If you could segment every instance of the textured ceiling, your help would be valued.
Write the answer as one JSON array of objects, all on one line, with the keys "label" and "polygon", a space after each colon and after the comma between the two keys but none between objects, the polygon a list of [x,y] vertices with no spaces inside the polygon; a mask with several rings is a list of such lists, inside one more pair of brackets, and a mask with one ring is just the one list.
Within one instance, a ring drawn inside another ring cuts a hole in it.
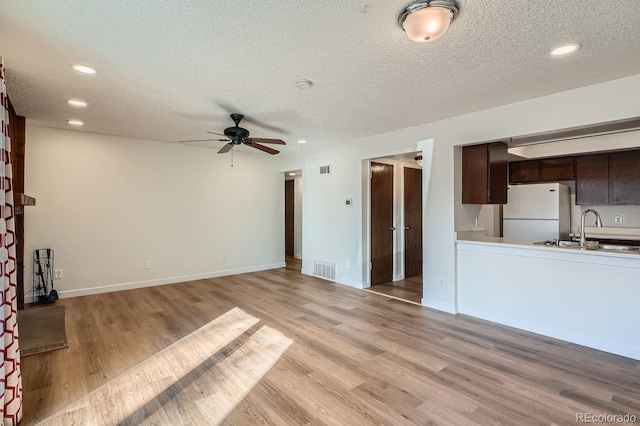
[{"label": "textured ceiling", "polygon": [[[409,0],[281,0],[209,1],[159,0],[155,1],[9,0],[0,2],[0,55],[4,58],[10,95],[18,113],[39,124],[67,129],[66,119],[79,118],[85,122],[84,131],[166,141],[207,137],[206,130],[219,131],[232,124],[224,108],[231,108],[257,120],[289,131],[285,133],[246,124],[254,137],[281,137],[289,143],[285,150],[300,150],[297,139],[309,140],[306,149],[424,123],[469,112],[630,75],[640,73],[640,1],[552,0],[465,0],[460,14],[445,36],[432,44],[412,44],[396,24],[397,15]],[[584,46],[578,52],[563,58],[551,58],[548,51],[559,44],[576,41]],[[83,76],[70,69],[71,63],[82,63],[98,68],[96,76]],[[71,97],[82,98],[91,104],[84,110],[73,109],[64,102]],[[307,91],[297,90],[295,81],[309,78],[315,84]],[[223,143],[211,142],[213,148]]]}]

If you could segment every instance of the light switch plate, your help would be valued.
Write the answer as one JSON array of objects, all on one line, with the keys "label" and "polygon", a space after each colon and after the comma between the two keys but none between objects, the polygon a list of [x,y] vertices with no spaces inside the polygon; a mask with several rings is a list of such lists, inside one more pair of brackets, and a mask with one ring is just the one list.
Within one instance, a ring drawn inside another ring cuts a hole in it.
[{"label": "light switch plate", "polygon": [[621,215],[617,215],[615,216],[614,217],[614,223],[617,224],[623,224],[623,216]]}]

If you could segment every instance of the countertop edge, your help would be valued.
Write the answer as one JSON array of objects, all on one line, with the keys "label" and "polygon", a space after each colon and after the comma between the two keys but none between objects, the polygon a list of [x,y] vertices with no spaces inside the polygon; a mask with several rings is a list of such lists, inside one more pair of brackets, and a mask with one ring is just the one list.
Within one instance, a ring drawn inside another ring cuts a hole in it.
[{"label": "countertop edge", "polygon": [[581,255],[591,256],[614,257],[628,259],[634,259],[640,261],[640,254],[636,254],[612,251],[594,250],[588,250],[584,248],[576,248],[560,247],[540,245],[534,245],[533,242],[530,243],[522,241],[504,241],[504,239],[497,237],[485,237],[478,239],[456,239],[455,243],[478,245],[501,247],[506,247],[529,250],[539,251],[543,251],[547,253],[561,253]]}]

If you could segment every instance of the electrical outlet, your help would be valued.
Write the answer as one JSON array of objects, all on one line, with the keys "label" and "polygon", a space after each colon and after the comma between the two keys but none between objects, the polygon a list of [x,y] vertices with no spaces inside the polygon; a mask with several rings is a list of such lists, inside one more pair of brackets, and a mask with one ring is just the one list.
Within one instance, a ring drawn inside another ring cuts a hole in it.
[{"label": "electrical outlet", "polygon": [[617,215],[615,216],[614,217],[614,223],[617,224],[623,224],[623,216],[621,215]]},{"label": "electrical outlet", "polygon": [[61,269],[55,269],[54,272],[54,279],[62,279],[63,277],[63,270]]},{"label": "electrical outlet", "polygon": [[151,261],[145,261],[144,264],[144,269],[151,269]]}]

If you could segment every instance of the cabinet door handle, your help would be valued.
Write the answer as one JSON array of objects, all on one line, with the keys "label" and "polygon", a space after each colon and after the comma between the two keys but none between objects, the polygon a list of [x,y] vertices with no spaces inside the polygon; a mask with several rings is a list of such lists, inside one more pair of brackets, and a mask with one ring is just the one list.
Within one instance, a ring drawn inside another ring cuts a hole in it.
[{"label": "cabinet door handle", "polygon": [[392,231],[395,231],[397,229],[394,227],[389,227],[388,229]]},{"label": "cabinet door handle", "polygon": [[411,226],[405,226],[405,231],[411,230]]}]

